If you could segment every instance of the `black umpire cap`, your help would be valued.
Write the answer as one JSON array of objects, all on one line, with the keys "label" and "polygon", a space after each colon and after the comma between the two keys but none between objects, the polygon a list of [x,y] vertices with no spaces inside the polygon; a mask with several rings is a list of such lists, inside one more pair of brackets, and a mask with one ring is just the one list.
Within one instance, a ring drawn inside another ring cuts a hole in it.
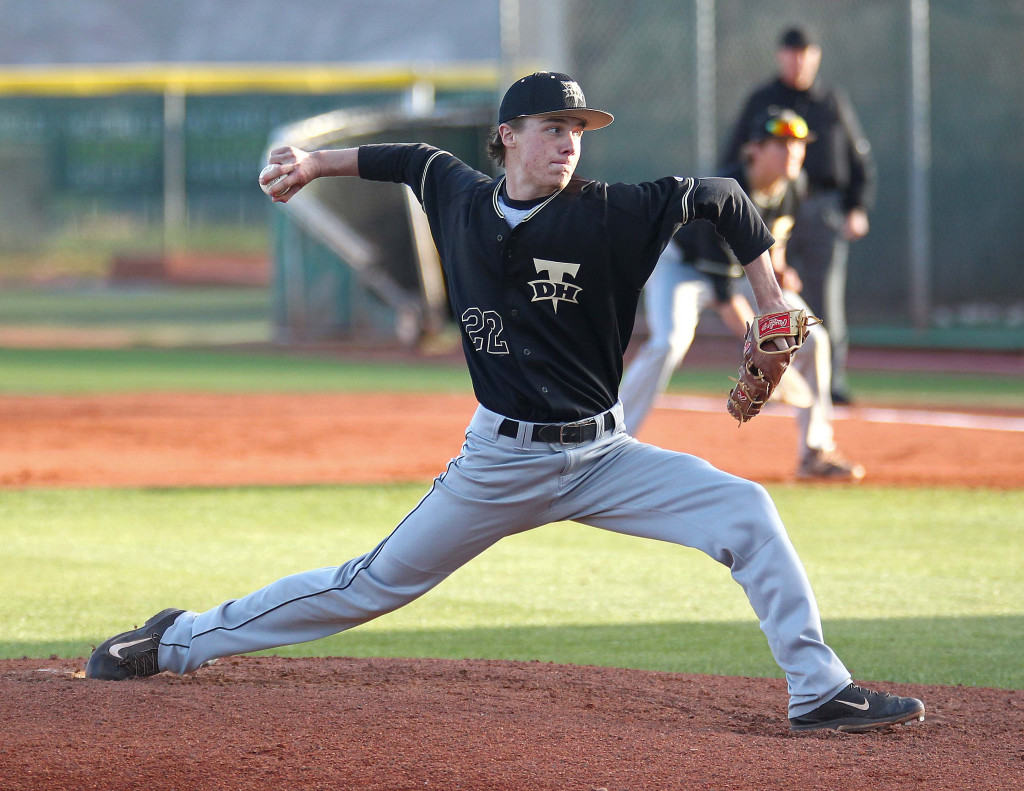
[{"label": "black umpire cap", "polygon": [[791,49],[805,49],[817,43],[816,38],[811,31],[803,27],[791,27],[783,32],[780,38],[779,44],[780,48]]},{"label": "black umpire cap", "polygon": [[581,118],[585,121],[587,130],[599,129],[612,123],[613,117],[610,113],[587,107],[585,97],[578,83],[567,74],[552,72],[537,72],[520,79],[508,88],[500,105],[498,121],[499,125],[519,117],[536,116],[559,116],[564,115]]}]

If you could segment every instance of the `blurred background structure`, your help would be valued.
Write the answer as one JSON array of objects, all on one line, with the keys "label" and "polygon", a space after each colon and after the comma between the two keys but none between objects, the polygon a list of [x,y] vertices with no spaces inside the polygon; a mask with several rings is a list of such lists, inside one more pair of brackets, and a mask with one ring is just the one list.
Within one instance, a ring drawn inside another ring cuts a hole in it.
[{"label": "blurred background structure", "polygon": [[[541,68],[568,71],[581,82],[591,103],[616,113],[616,124],[586,140],[580,174],[608,181],[708,174],[744,95],[775,72],[774,53],[780,30],[797,22],[814,26],[824,46],[821,80],[841,83],[853,99],[878,165],[879,187],[870,236],[852,246],[848,306],[854,344],[1024,350],[1024,278],[1020,274],[1024,227],[1016,219],[1024,200],[1024,0],[891,0],[788,0],[752,5],[742,0],[311,0],[181,0],[172,4],[145,0],[0,0],[0,173],[0,326],[43,320],[30,312],[39,284],[109,289],[111,283],[189,283],[251,289],[251,300],[228,302],[255,327],[266,317],[267,339],[290,340],[375,328],[409,335],[405,295],[419,295],[414,320],[429,330],[437,319],[415,215],[396,191],[367,204],[369,192],[322,188],[313,197],[351,230],[364,232],[364,247],[304,212],[270,207],[255,182],[269,144],[311,140],[309,119],[319,119],[314,136],[324,146],[380,139],[428,139],[485,168],[482,142],[501,93],[516,75]],[[246,340],[249,330],[223,337]]]}]

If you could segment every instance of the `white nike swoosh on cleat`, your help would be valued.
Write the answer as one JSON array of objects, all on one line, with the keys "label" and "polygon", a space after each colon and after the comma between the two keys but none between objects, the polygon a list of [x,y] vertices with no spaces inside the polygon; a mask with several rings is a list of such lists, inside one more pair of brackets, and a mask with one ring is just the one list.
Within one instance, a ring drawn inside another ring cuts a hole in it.
[{"label": "white nike swoosh on cleat", "polygon": [[123,658],[120,652],[124,649],[149,641],[151,637],[147,637],[139,640],[111,645],[109,652],[112,656],[118,659]]},{"label": "white nike swoosh on cleat", "polygon": [[850,701],[840,700],[835,701],[842,704],[846,705],[859,710],[865,711],[869,708],[869,704],[866,698],[865,698],[862,703],[855,703]]}]

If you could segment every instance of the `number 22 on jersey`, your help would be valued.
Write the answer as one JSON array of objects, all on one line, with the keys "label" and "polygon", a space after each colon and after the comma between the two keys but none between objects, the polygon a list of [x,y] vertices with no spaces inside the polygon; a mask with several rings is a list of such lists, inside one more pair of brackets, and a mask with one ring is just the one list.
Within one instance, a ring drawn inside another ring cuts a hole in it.
[{"label": "number 22 on jersey", "polygon": [[498,355],[509,354],[508,344],[500,337],[503,331],[501,316],[495,311],[489,310],[483,311],[475,307],[471,307],[464,311],[461,318],[466,332],[472,340],[476,350]]}]

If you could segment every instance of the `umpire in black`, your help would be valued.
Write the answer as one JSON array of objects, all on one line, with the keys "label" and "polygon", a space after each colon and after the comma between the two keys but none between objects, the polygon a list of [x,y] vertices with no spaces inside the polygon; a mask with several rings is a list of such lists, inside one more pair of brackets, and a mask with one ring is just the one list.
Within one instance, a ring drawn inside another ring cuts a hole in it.
[{"label": "umpire in black", "polygon": [[809,192],[801,205],[788,247],[788,262],[800,273],[804,286],[802,294],[812,309],[825,321],[832,343],[833,372],[832,379],[833,401],[841,405],[850,401],[846,371],[848,335],[845,313],[848,243],[864,236],[869,230],[868,213],[873,203],[877,178],[869,144],[862,132],[850,100],[842,90],[821,85],[816,79],[822,51],[809,30],[795,26],[783,32],[777,53],[780,73],[772,80],[756,89],[749,97],[736,122],[722,157],[722,165],[737,162],[754,118],[772,106],[789,108],[804,117],[817,139],[808,146],[804,167]]}]

